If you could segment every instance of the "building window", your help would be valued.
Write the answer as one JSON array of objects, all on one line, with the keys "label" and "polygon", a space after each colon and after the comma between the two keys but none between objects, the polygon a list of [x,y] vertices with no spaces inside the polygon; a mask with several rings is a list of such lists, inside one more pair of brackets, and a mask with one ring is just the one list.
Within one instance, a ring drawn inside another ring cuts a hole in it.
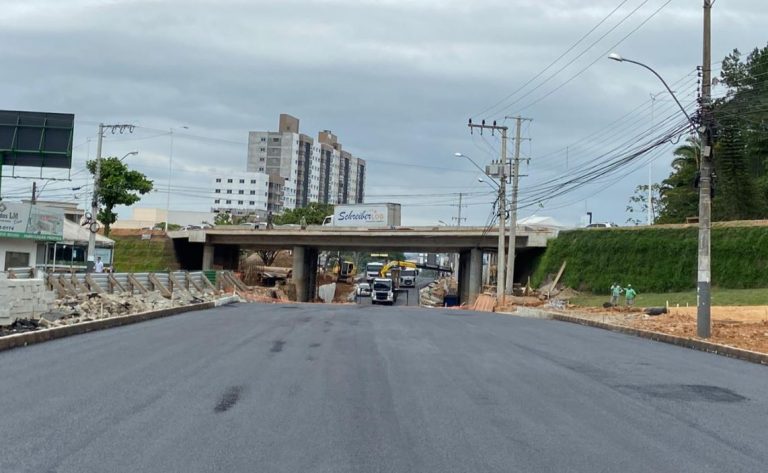
[{"label": "building window", "polygon": [[230,189],[228,189],[226,193],[228,194],[232,194],[232,190]]},{"label": "building window", "polygon": [[261,167],[260,166],[259,171],[264,171],[264,169],[265,168]]},{"label": "building window", "polygon": [[214,200],[214,202],[215,204],[219,204],[220,203],[220,199],[218,199]]},{"label": "building window", "polygon": [[245,182],[245,180],[244,179],[240,179],[239,182],[240,184],[244,184]]},{"label": "building window", "polygon": [[256,180],[254,179],[253,179],[249,182],[252,184],[256,184]]},{"label": "building window", "polygon": [[217,183],[221,183],[221,178],[216,178],[215,182]]},{"label": "building window", "polygon": [[250,195],[255,195],[256,191],[255,190],[251,190],[250,193]]},{"label": "building window", "polygon": [[239,200],[238,203],[238,205],[243,205],[243,201],[241,200]]},{"label": "building window", "polygon": [[266,142],[266,138],[265,137],[261,137],[260,140],[262,142]]},{"label": "building window", "polygon": [[262,147],[260,149],[261,153],[262,152],[266,151],[266,148]]},{"label": "building window", "polygon": [[226,200],[226,204],[230,204],[233,202],[230,200]]},{"label": "building window", "polygon": [[255,201],[249,201],[249,205],[253,206],[255,205]]},{"label": "building window", "polygon": [[239,189],[238,194],[242,194],[240,195],[244,194],[244,190],[240,190]]},{"label": "building window", "polygon": [[272,142],[275,143],[279,143],[280,141],[280,139],[276,137],[274,137],[273,139],[272,137]]},{"label": "building window", "polygon": [[215,189],[215,193],[218,193],[216,194],[220,193],[221,190],[219,189]]},{"label": "building window", "polygon": [[265,160],[264,156],[263,158],[262,156],[260,159],[261,162],[264,162]]},{"label": "building window", "polygon": [[233,179],[227,179],[227,183],[232,183],[233,181]]}]

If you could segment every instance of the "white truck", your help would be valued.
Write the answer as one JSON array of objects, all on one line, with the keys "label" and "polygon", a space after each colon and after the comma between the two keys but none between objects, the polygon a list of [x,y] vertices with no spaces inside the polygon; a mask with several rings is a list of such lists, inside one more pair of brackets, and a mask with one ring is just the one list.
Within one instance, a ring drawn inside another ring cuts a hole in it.
[{"label": "white truck", "polygon": [[392,279],[384,278],[374,278],[372,285],[371,300],[372,304],[376,304],[380,303],[393,305],[396,299],[397,295]]},{"label": "white truck", "polygon": [[410,268],[403,268],[400,273],[400,286],[405,287],[416,287],[416,280],[418,272],[416,269]]},{"label": "white truck", "polygon": [[370,284],[374,279],[379,277],[379,273],[385,263],[377,262],[371,262],[366,265],[366,269],[365,273],[366,277],[366,281]]},{"label": "white truck", "polygon": [[401,205],[396,203],[379,203],[377,204],[340,204],[335,206],[333,215],[325,217],[323,226],[348,227],[379,228],[387,228],[401,226]]}]

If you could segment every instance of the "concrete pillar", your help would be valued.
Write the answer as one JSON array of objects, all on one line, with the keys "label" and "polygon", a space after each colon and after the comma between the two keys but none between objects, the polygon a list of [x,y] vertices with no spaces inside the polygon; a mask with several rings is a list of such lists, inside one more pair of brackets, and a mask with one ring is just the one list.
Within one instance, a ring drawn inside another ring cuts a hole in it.
[{"label": "concrete pillar", "polygon": [[473,304],[482,290],[482,266],[483,255],[481,250],[477,248],[470,249],[467,281],[468,285],[468,303]]},{"label": "concrete pillar", "polygon": [[307,285],[306,289],[308,301],[313,301],[317,294],[317,273],[318,251],[316,248],[305,248],[305,266],[307,269]]},{"label": "concrete pillar", "polygon": [[204,245],[203,250],[202,266],[202,270],[212,270],[214,262],[214,245]]},{"label": "concrete pillar", "polygon": [[470,251],[462,251],[459,255],[459,273],[457,283],[458,281],[458,294],[460,303],[469,303],[469,279],[470,273],[469,269],[470,259]]},{"label": "concrete pillar", "polygon": [[305,256],[305,247],[299,246],[295,246],[293,249],[293,260],[292,281],[296,290],[297,302],[307,302],[307,272]]}]

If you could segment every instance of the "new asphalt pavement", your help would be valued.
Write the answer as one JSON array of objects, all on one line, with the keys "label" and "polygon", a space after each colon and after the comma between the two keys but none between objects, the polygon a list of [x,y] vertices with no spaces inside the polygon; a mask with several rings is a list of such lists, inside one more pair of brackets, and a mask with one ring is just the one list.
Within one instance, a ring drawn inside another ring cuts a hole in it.
[{"label": "new asphalt pavement", "polygon": [[0,353],[0,472],[71,473],[98,472],[656,472],[764,472],[768,467],[768,367],[568,323],[444,309],[431,310],[406,307],[247,304],[202,311],[63,339]]}]

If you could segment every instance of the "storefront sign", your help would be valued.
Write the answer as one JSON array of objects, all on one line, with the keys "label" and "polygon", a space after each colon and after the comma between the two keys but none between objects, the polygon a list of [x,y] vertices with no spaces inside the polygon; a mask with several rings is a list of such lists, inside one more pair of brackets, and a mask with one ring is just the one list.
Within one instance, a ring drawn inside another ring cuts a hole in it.
[{"label": "storefront sign", "polygon": [[0,201],[0,237],[29,239],[47,241],[59,241],[63,239],[63,229],[64,213],[62,209],[26,204]]}]

